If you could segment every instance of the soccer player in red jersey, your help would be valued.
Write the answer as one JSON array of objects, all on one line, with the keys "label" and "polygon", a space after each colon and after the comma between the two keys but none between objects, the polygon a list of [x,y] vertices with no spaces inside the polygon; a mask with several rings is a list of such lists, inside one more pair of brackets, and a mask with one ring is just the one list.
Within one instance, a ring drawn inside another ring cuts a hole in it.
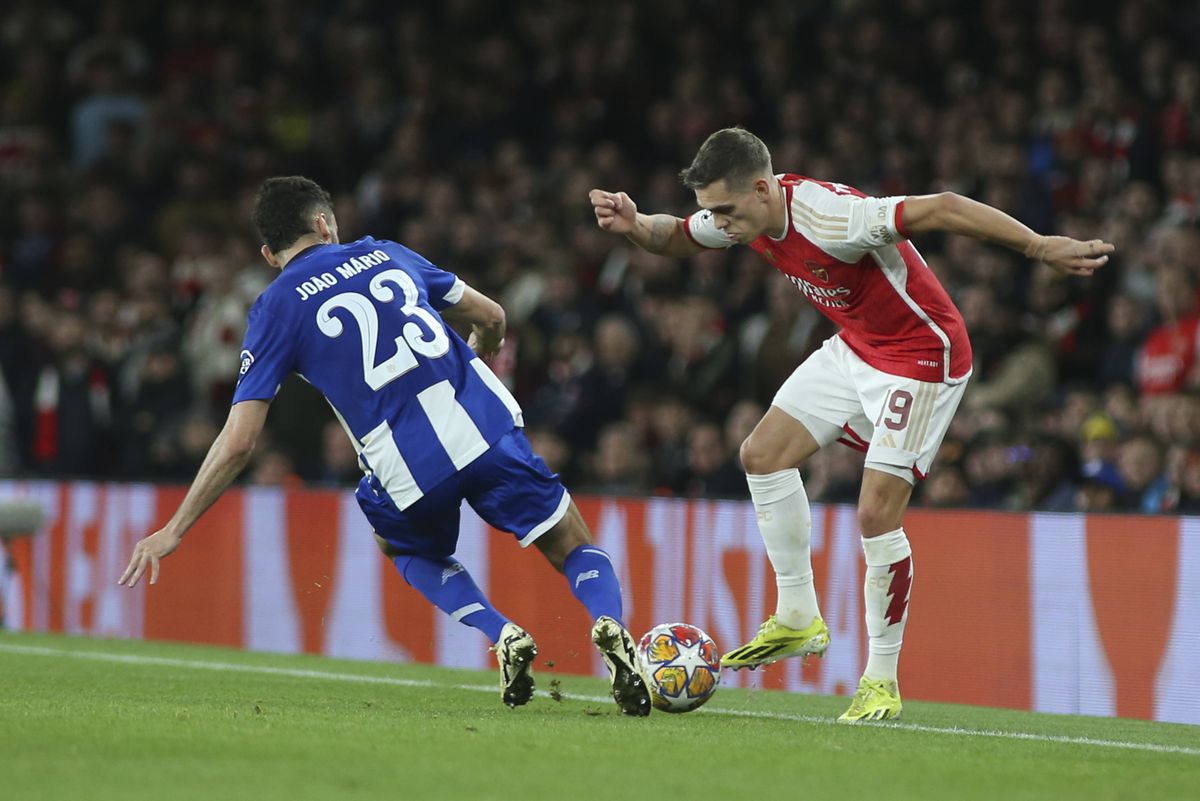
[{"label": "soccer player in red jersey", "polygon": [[1001,244],[1069,275],[1089,275],[1105,264],[1114,248],[1110,243],[1040,235],[1003,212],[954,193],[876,199],[842,184],[773,172],[769,151],[760,139],[744,129],[730,127],[710,135],[680,178],[694,193],[700,210],[686,218],[640,212],[628,194],[594,189],[589,194],[600,228],[623,235],[648,252],[677,258],[742,243],[757,251],[841,330],[801,364],[779,389],[768,411],[741,447],[740,454],[778,590],[777,609],[748,643],[723,656],[723,666],[753,668],[789,657],[824,654],[830,634],[819,613],[810,558],[811,512],[797,467],[824,446],[838,441],[867,453],[857,510],[867,568],[864,591],[869,654],[864,674],[843,722],[892,719],[901,713],[897,668],[913,575],[911,551],[902,521],[916,480],[925,477],[963,394],[972,369],[971,347],[962,317],[908,238],[932,231],[950,232]]}]

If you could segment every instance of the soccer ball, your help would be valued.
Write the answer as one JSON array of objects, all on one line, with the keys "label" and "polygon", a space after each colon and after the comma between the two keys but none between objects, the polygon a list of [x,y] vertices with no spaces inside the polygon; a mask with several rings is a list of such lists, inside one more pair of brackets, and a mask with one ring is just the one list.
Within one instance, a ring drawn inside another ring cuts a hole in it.
[{"label": "soccer ball", "polygon": [[669,623],[656,626],[640,638],[638,654],[649,682],[652,704],[659,710],[675,713],[687,712],[698,708],[708,701],[716,691],[720,678],[720,659],[716,643],[698,627],[682,623]]}]

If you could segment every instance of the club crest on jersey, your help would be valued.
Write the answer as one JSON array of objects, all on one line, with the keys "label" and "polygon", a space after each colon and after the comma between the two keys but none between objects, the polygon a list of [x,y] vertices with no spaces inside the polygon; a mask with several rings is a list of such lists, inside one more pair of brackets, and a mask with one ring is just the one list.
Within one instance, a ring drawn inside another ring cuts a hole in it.
[{"label": "club crest on jersey", "polygon": [[809,260],[804,260],[805,265],[817,280],[824,282],[828,282],[829,278],[828,270],[817,266],[816,262]]},{"label": "club crest on jersey", "polygon": [[247,349],[243,349],[240,354],[241,364],[239,372],[239,376],[245,375],[255,360],[251,352]]}]

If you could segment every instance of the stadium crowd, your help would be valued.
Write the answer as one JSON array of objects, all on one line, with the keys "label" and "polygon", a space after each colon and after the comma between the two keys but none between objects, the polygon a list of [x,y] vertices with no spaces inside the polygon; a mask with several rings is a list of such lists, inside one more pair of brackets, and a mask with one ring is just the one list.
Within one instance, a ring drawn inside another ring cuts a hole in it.
[{"label": "stadium crowd", "polygon": [[[1200,511],[1200,55],[1200,13],[1195,5],[1141,0],[953,3],[949,0],[807,3],[767,0],[735,13],[709,0],[593,4],[467,0],[394,4],[364,0],[239,3],[13,0],[0,26],[0,473],[188,481],[221,425],[237,373],[246,310],[271,277],[249,224],[249,203],[260,180],[274,174],[305,173],[333,191],[343,242],[367,234],[402,242],[505,304],[511,331],[496,367],[523,404],[533,445],[580,492],[746,497],[736,451],[784,378],[832,329],[782,277],[745,247],[677,262],[648,255],[597,228],[586,195],[593,186],[625,190],[645,208],[687,214],[695,205],[675,177],[710,131],[739,123],[765,138],[778,169],[846,183],[878,196],[955,190],[1003,209],[1040,231],[1116,242],[1117,256],[1093,280],[1063,279],[1011,253],[953,236],[915,243],[964,313],[977,357],[971,386],[929,479],[916,491],[919,505],[1061,510]],[[356,456],[322,399],[296,378],[279,395],[248,481],[353,483]],[[861,455],[832,447],[805,469],[812,500],[851,501],[857,492]]]}]

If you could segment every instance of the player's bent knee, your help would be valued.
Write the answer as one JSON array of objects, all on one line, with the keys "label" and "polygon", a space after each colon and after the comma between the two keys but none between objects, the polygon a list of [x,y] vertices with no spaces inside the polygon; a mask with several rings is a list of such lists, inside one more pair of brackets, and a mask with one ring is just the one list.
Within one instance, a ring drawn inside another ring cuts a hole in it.
[{"label": "player's bent knee", "polygon": [[857,515],[862,535],[868,537],[884,534],[903,526],[903,519],[912,491],[912,484],[900,477],[867,468],[857,508]]},{"label": "player's bent knee", "polygon": [[763,475],[787,468],[787,465],[777,466],[778,460],[776,454],[768,453],[766,448],[761,447],[752,433],[743,442],[739,450],[739,455],[743,468],[747,474],[756,475]]},{"label": "player's bent knee", "polygon": [[857,517],[862,535],[866,537],[875,536],[895,529],[900,525],[898,521],[893,525],[892,516],[886,509],[881,506],[860,502],[857,512]]},{"label": "player's bent knee", "polygon": [[877,536],[894,530],[902,526],[905,503],[884,493],[869,493],[861,497],[856,511],[861,533],[865,537]]}]

